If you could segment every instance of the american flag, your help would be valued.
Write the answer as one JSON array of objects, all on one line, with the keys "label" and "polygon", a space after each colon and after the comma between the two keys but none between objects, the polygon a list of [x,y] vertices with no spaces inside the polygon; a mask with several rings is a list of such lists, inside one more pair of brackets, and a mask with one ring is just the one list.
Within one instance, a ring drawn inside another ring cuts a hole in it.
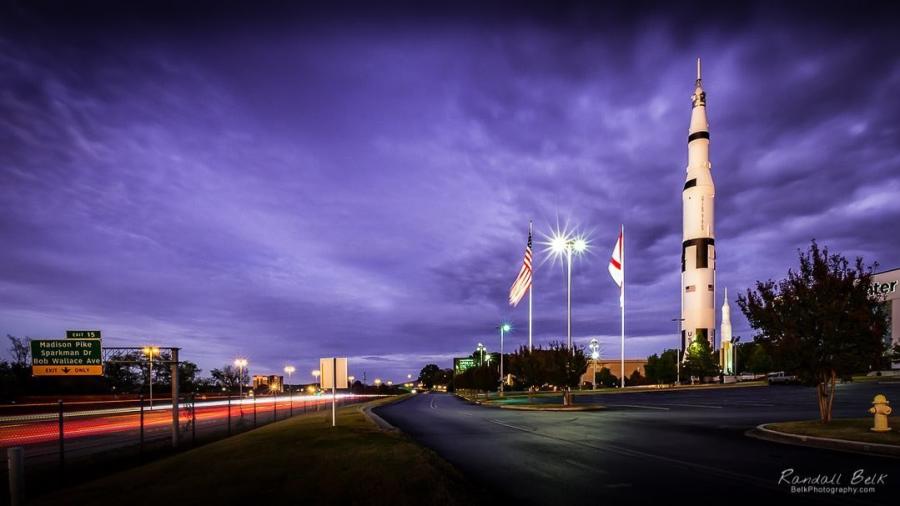
[{"label": "american flag", "polygon": [[521,300],[528,291],[532,283],[532,236],[530,231],[524,257],[523,265],[516,279],[511,288],[509,296],[509,302],[511,306],[515,307]]}]

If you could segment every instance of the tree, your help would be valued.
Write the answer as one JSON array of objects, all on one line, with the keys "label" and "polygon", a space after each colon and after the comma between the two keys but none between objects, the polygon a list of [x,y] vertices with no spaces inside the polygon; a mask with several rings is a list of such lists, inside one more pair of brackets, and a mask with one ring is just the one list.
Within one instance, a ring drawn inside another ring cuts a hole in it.
[{"label": "tree", "polygon": [[553,342],[546,353],[549,362],[546,370],[548,383],[565,388],[563,402],[564,406],[572,405],[571,388],[579,386],[581,377],[587,369],[587,360],[582,347],[571,349],[558,342]]},{"label": "tree", "polygon": [[431,389],[437,382],[438,384],[441,374],[441,370],[439,366],[435,364],[429,364],[422,368],[418,377],[418,381],[424,384],[426,389]]},{"label": "tree", "polygon": [[610,388],[618,386],[619,381],[617,377],[611,373],[610,369],[603,367],[596,373],[596,379],[597,383],[603,387],[610,387]]},{"label": "tree", "polygon": [[759,374],[771,372],[773,370],[774,366],[772,359],[762,345],[758,345],[753,348],[753,351],[748,358],[746,364],[746,369],[751,372]]},{"label": "tree", "polygon": [[749,289],[738,297],[738,304],[750,324],[759,334],[753,339],[763,346],[779,367],[796,375],[804,384],[815,385],[821,421],[827,424],[831,419],[837,379],[867,370],[881,361],[884,347],[883,340],[887,327],[887,314],[879,295],[869,292],[875,265],[865,266],[858,256],[853,264],[839,254],[831,254],[827,248],[820,248],[814,239],[806,252],[799,251],[799,270],[788,270],[787,278],[777,281],[757,282],[755,289]]},{"label": "tree", "polygon": [[10,352],[13,360],[12,364],[21,367],[25,367],[29,366],[30,352],[31,342],[30,338],[20,338],[7,334],[7,337],[10,342]]},{"label": "tree", "polygon": [[230,365],[226,365],[221,369],[212,369],[210,372],[211,377],[215,380],[216,384],[229,390],[237,389],[241,382],[241,374],[239,368]]},{"label": "tree", "polygon": [[647,363],[645,367],[646,379],[649,383],[656,384],[670,384],[675,382],[677,378],[677,358],[675,350],[670,349],[663,352],[661,356],[655,354],[648,357]]},{"label": "tree", "polygon": [[633,386],[646,384],[646,377],[642,376],[639,370],[634,370],[633,372],[627,380],[625,384]]},{"label": "tree", "polygon": [[710,348],[709,342],[705,335],[700,334],[696,336],[695,340],[689,347],[686,353],[686,357],[682,369],[685,375],[689,377],[697,376],[702,383],[704,377],[715,376],[719,374],[718,364],[713,352]]}]

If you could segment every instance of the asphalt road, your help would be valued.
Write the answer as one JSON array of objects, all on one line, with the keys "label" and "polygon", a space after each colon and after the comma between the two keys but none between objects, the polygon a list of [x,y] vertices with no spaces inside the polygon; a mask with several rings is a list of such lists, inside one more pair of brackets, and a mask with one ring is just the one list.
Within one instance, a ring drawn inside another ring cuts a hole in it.
[{"label": "asphalt road", "polygon": [[[818,418],[815,396],[812,388],[783,386],[707,390],[643,392],[577,397],[577,401],[606,404],[607,410],[591,412],[518,411],[472,405],[449,394],[425,394],[376,409],[377,414],[422,444],[430,447],[492,495],[526,504],[559,504],[603,500],[617,504],[646,504],[653,499],[688,503],[698,500],[737,504],[758,504],[771,499],[802,504],[895,504],[900,490],[900,460],[774,443],[746,437],[744,432],[760,423]],[[866,477],[886,474],[885,483],[874,485],[874,493],[792,493],[788,484],[778,482],[786,469],[793,469],[796,477],[840,474],[840,485],[847,486],[859,468]],[[900,384],[840,384],[835,403],[836,417],[864,417],[875,393],[885,393],[889,399],[900,399]]]}]

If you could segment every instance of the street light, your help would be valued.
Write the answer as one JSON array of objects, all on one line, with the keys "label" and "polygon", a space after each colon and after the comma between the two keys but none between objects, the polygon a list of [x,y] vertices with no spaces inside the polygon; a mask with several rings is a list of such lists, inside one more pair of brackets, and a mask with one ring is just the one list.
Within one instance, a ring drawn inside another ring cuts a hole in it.
[{"label": "street light", "polygon": [[348,385],[352,388],[354,382],[356,378],[355,377],[355,376],[350,375],[352,376],[348,376],[348,380],[350,385]]},{"label": "street light", "polygon": [[289,401],[292,410],[292,389],[290,388],[291,378],[292,373],[296,370],[294,366],[289,365],[284,367],[284,371],[288,376],[288,383],[287,388],[289,392]]},{"label": "street light", "polygon": [[595,338],[589,342],[589,348],[591,352],[592,366],[592,389],[596,390],[596,369],[597,361],[600,356],[599,348],[600,349],[598,340]]},{"label": "street light", "polygon": [[239,358],[234,361],[234,365],[239,368],[239,399],[242,399],[242,395],[243,379],[244,375],[243,371],[247,366],[248,362],[246,358]]},{"label": "street light", "polygon": [[149,359],[149,371],[148,375],[149,381],[149,400],[150,408],[152,411],[153,403],[153,356],[155,355],[159,355],[159,348],[154,346],[145,346],[142,350],[145,355],[148,355]]},{"label": "street light", "polygon": [[587,251],[588,247],[588,240],[582,236],[578,236],[566,231],[556,231],[550,241],[549,246],[551,252],[558,257],[564,257],[566,262],[567,276],[567,345],[574,355],[574,349],[572,340],[571,323],[572,318],[571,313],[572,260],[573,254],[581,254]]},{"label": "street light", "polygon": [[503,396],[505,379],[504,376],[504,366],[503,353],[504,345],[503,347],[505,333],[510,331],[511,327],[509,323],[504,322],[497,327],[500,331],[500,386],[499,390],[501,398]]},{"label": "street light", "polygon": [[379,388],[382,383],[382,380],[379,378],[375,378],[374,383],[375,386]]},{"label": "street light", "polygon": [[312,373],[313,377],[314,376],[317,387],[320,387],[319,380],[320,374],[321,376],[321,371],[319,370],[313,370]]},{"label": "street light", "polygon": [[476,350],[476,351],[480,353],[481,359],[479,365],[480,366],[484,365],[484,359],[485,347],[483,343],[478,343]]}]

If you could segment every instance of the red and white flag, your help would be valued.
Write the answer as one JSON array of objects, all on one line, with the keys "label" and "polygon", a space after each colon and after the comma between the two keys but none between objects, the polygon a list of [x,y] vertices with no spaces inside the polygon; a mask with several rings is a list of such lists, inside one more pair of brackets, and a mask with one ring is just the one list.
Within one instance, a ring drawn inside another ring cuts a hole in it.
[{"label": "red and white flag", "polygon": [[[620,229],[620,233],[610,259],[610,262],[608,268],[610,274],[615,283],[622,289],[624,282],[624,252],[623,250],[624,234],[622,229]],[[620,294],[620,304],[624,303]]]},{"label": "red and white flag", "polygon": [[523,264],[516,279],[511,288],[509,296],[509,302],[511,306],[515,307],[521,300],[528,291],[532,284],[532,236],[530,231],[525,252]]}]

